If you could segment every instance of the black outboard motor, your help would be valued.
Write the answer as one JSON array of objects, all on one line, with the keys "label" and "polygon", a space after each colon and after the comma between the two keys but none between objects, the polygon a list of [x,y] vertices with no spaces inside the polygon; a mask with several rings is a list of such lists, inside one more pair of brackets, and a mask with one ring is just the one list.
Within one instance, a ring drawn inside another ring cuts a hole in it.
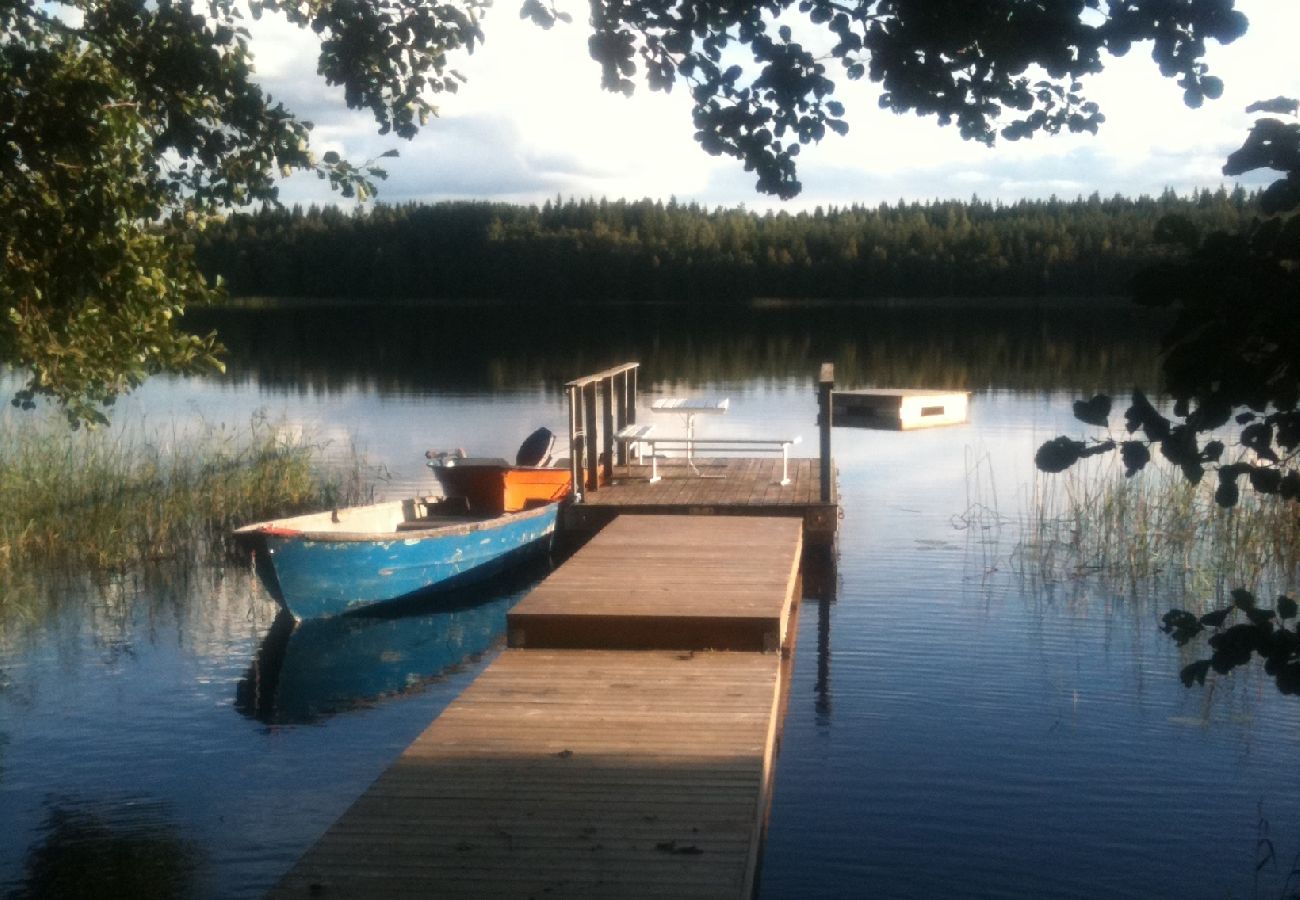
[{"label": "black outboard motor", "polygon": [[543,467],[550,465],[551,460],[551,454],[555,441],[555,435],[545,427],[541,427],[528,436],[522,443],[517,453],[516,466]]}]

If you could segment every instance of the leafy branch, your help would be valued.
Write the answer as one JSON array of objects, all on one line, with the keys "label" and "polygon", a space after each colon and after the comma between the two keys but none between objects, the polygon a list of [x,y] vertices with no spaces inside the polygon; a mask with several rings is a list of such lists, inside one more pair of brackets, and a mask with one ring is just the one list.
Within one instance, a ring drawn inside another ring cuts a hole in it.
[{"label": "leafy branch", "polygon": [[[1223,171],[1230,176],[1267,168],[1282,175],[1261,194],[1261,215],[1239,234],[1213,233],[1201,238],[1183,222],[1168,222],[1156,231],[1182,251],[1175,260],[1141,274],[1135,285],[1138,302],[1172,308],[1177,316],[1163,343],[1162,371],[1173,402],[1173,419],[1161,414],[1142,391],[1135,389],[1124,415],[1125,435],[1110,434],[1111,398],[1103,394],[1075,402],[1073,412],[1081,422],[1108,429],[1105,437],[1077,440],[1062,435],[1042,444],[1034,459],[1042,472],[1060,472],[1089,456],[1119,451],[1129,478],[1144,470],[1156,451],[1195,485],[1210,471],[1217,479],[1214,501],[1223,508],[1237,505],[1243,484],[1283,504],[1300,502],[1300,303],[1300,123],[1295,122],[1300,104],[1282,96],[1250,105],[1247,111],[1290,117],[1258,119],[1241,147],[1229,156]],[[1280,596],[1272,610],[1260,608],[1249,590],[1233,590],[1233,604],[1200,617],[1176,608],[1164,616],[1164,629],[1182,646],[1207,629],[1217,629],[1208,642],[1213,655],[1184,669],[1183,682],[1202,684],[1210,668],[1223,673],[1246,663],[1258,652],[1283,693],[1300,693],[1300,635],[1284,623],[1296,617],[1296,602]],[[1223,439],[1229,428],[1238,429],[1231,451]],[[1247,621],[1223,629],[1228,616],[1238,614]]]},{"label": "leafy branch", "polygon": [[1244,589],[1235,589],[1231,594],[1233,603],[1200,616],[1180,609],[1169,610],[1162,618],[1162,628],[1181,648],[1209,629],[1213,632],[1207,641],[1212,656],[1186,665],[1179,675],[1186,686],[1203,685],[1210,671],[1225,675],[1235,668],[1249,663],[1255,654],[1263,659],[1265,672],[1274,678],[1280,692],[1290,695],[1300,694],[1300,622],[1295,622],[1299,608],[1294,598],[1284,595],[1278,596],[1272,609],[1259,606],[1256,596]]}]

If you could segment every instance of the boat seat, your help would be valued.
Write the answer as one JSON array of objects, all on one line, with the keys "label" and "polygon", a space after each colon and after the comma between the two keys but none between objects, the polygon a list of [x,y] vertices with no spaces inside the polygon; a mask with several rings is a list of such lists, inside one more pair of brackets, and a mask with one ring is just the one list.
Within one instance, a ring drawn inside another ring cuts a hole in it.
[{"label": "boat seat", "polygon": [[462,524],[468,524],[492,519],[497,517],[478,515],[463,514],[459,515],[432,515],[424,518],[406,521],[397,524],[395,531],[401,532],[425,530],[449,525]]},{"label": "boat seat", "polygon": [[469,513],[470,509],[469,499],[463,496],[449,496],[445,497],[431,497],[423,499],[424,514],[423,518],[427,518],[439,516],[463,516]]},{"label": "boat seat", "polygon": [[540,427],[526,438],[522,443],[517,453],[516,465],[526,467],[545,467],[550,462],[551,454],[555,441],[555,435],[546,427]]},{"label": "boat seat", "polygon": [[625,447],[625,460],[628,452],[635,448],[637,460],[639,464],[644,462],[644,446],[648,437],[654,430],[654,424],[638,425],[634,423],[625,426],[615,434],[615,440]]}]

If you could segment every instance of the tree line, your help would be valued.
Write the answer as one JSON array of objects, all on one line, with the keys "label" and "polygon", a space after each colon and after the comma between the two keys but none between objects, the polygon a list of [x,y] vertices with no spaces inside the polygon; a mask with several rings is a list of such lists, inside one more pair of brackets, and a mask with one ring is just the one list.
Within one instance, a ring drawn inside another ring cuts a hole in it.
[{"label": "tree line", "polygon": [[277,208],[231,215],[192,236],[199,265],[210,277],[223,276],[233,296],[389,299],[644,301],[747,300],[757,298],[1103,297],[1127,295],[1134,274],[1166,259],[1191,236],[1240,228],[1258,214],[1258,195],[1238,188],[1159,196],[1026,200],[1008,204],[977,199],[820,208],[810,212],[759,212],[670,201],[557,200],[530,206],[483,202],[384,205],[347,213],[333,206]]}]

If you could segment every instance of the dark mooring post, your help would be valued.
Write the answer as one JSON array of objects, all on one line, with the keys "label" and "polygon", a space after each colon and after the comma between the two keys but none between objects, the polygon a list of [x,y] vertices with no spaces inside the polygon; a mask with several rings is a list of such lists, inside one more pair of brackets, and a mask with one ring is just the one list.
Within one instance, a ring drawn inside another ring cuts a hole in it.
[{"label": "dark mooring post", "polygon": [[832,500],[833,474],[831,445],[832,407],[831,399],[834,382],[834,370],[833,363],[827,362],[822,364],[819,378],[818,393],[820,444],[820,498],[823,503],[828,503]]}]

